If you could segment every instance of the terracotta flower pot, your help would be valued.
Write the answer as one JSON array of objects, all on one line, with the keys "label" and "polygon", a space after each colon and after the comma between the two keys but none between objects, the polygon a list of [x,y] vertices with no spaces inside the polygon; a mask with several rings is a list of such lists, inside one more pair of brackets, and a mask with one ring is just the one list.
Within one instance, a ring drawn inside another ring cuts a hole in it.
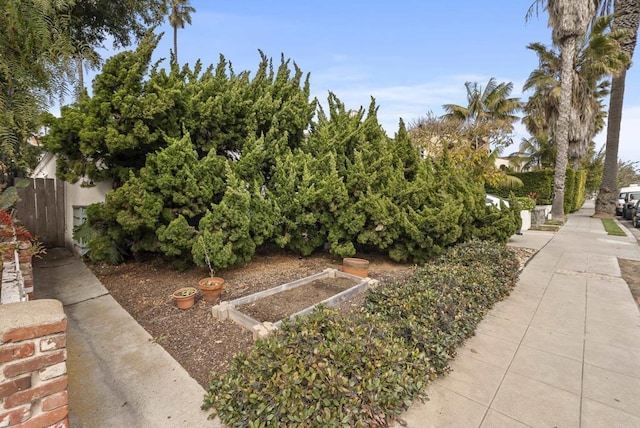
[{"label": "terracotta flower pot", "polygon": [[207,303],[217,303],[222,291],[224,283],[224,279],[219,277],[208,277],[200,280],[199,283],[199,287],[202,293],[204,298]]},{"label": "terracotta flower pot", "polygon": [[369,261],[365,259],[357,258],[343,258],[343,272],[354,275],[364,278],[368,276],[368,271]]},{"label": "terracotta flower pot", "polygon": [[179,309],[187,309],[193,306],[197,292],[196,288],[192,287],[184,287],[175,291],[172,295],[173,299],[175,300],[177,305]]}]

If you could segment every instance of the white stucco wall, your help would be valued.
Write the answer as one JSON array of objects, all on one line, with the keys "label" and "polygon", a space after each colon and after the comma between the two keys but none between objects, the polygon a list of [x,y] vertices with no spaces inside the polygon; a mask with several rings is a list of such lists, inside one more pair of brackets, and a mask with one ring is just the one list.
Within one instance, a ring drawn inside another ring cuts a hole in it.
[{"label": "white stucco wall", "polygon": [[525,231],[530,229],[531,227],[531,211],[527,210],[522,210],[521,209],[520,214],[522,220],[522,224],[521,231]]},{"label": "white stucco wall", "polygon": [[35,169],[31,175],[32,178],[56,178],[56,160],[55,156],[47,152],[41,159],[38,165]]},{"label": "white stucco wall", "polygon": [[[103,202],[108,191],[112,189],[112,181],[101,182],[92,187],[82,187],[82,179],[74,184],[64,182],[65,196],[65,243],[67,247],[77,253],[77,249],[73,244],[73,218],[75,206],[87,206],[93,203]],[[56,178],[56,158],[50,154],[45,154],[38,165],[34,170],[32,174],[32,178]]]},{"label": "white stucco wall", "polygon": [[98,183],[93,187],[81,187],[81,182],[74,184],[65,182],[65,238],[66,246],[77,253],[77,249],[73,245],[73,221],[74,207],[79,206],[87,206],[94,203],[104,202],[106,194],[112,189],[112,182],[102,182]]}]

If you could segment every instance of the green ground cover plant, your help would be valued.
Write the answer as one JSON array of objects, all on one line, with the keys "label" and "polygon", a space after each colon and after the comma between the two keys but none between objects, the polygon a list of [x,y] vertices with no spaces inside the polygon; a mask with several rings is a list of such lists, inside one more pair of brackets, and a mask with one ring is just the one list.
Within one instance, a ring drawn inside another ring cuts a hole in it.
[{"label": "green ground cover plant", "polygon": [[608,235],[619,236],[626,236],[625,232],[620,228],[612,218],[601,218],[602,222],[605,229],[608,234]]},{"label": "green ground cover plant", "polygon": [[231,426],[270,427],[331,426],[357,427],[384,426],[398,418],[414,399],[425,399],[424,388],[428,382],[448,372],[448,361],[455,356],[456,348],[467,338],[473,335],[477,324],[495,303],[509,294],[517,279],[518,263],[514,252],[506,246],[474,240],[451,248],[443,255],[422,267],[406,282],[390,284],[368,292],[362,309],[347,316],[322,306],[308,316],[284,323],[281,330],[271,337],[258,341],[252,350],[236,357],[229,372],[221,375],[214,373],[202,407],[219,415],[223,422]]}]

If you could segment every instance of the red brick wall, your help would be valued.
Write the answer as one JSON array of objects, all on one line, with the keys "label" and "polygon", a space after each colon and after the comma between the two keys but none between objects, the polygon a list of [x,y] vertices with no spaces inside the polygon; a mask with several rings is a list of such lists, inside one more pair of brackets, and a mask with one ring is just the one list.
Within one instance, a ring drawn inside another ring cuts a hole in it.
[{"label": "red brick wall", "polygon": [[68,427],[67,371],[66,366],[66,319],[60,302],[55,300],[38,300],[27,302],[11,303],[0,306],[0,403],[0,427],[19,427],[32,428],[55,427]]}]

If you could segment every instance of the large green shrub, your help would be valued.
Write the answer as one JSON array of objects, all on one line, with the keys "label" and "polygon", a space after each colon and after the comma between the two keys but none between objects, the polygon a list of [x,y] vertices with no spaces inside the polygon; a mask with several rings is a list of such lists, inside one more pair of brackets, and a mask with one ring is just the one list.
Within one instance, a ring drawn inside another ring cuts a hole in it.
[{"label": "large green shrub", "polygon": [[[521,179],[524,185],[523,187],[515,189],[510,189],[494,188],[487,185],[487,192],[492,193],[507,198],[512,191],[516,197],[526,197],[532,193],[536,193],[536,201],[538,205],[552,205],[554,172],[553,170],[544,170],[538,171],[515,173],[513,175]],[[585,170],[575,170],[567,168],[565,180],[564,210],[566,214],[580,209],[586,197],[585,192],[587,173]]]},{"label": "large green shrub", "polygon": [[447,372],[448,362],[464,339],[472,335],[477,324],[492,305],[509,293],[516,280],[518,265],[514,252],[505,246],[475,241],[452,248],[437,260],[418,270],[407,282],[390,284],[367,293],[365,309],[346,317],[322,307],[309,316],[283,323],[282,331],[266,339],[258,341],[248,354],[238,354],[227,374],[214,373],[203,404],[203,409],[213,409],[227,425],[238,427],[253,426],[276,427],[325,426],[386,426],[408,407],[412,400],[423,397],[426,382]]},{"label": "large green shrub", "polygon": [[222,199],[219,204],[212,204],[198,224],[198,230],[202,239],[194,240],[192,248],[193,259],[199,266],[207,266],[207,255],[214,270],[220,270],[233,265],[239,265],[249,262],[255,251],[256,245],[251,235],[250,194],[245,183],[238,179],[227,165],[227,188]]},{"label": "large green shrub", "polygon": [[[309,78],[283,57],[277,70],[264,54],[253,79],[248,72],[235,73],[223,56],[215,68],[171,66],[168,72],[149,62],[156,39],[148,40],[135,52],[124,53],[109,61],[100,77],[96,77],[95,94],[64,110],[63,117],[53,123],[48,145],[62,156],[61,165],[66,165],[70,179],[83,174],[115,177],[117,188],[109,194],[103,208],[94,212],[102,217],[88,220],[102,226],[93,238],[123,253],[153,252],[185,262],[203,263],[204,255],[194,241],[201,236],[216,258],[216,269],[247,262],[259,246],[276,245],[305,256],[328,245],[333,254],[343,257],[371,251],[390,255],[395,260],[421,263],[457,243],[480,237],[504,242],[513,231],[514,216],[508,211],[486,210],[480,172],[453,163],[447,151],[436,160],[422,160],[408,136],[402,120],[394,140],[388,137],[378,122],[376,101],[372,99],[367,109],[350,110],[333,94],[329,94],[327,112],[310,98]],[[99,250],[92,256],[97,259],[114,253]],[[114,171],[103,171],[105,165]]]}]

